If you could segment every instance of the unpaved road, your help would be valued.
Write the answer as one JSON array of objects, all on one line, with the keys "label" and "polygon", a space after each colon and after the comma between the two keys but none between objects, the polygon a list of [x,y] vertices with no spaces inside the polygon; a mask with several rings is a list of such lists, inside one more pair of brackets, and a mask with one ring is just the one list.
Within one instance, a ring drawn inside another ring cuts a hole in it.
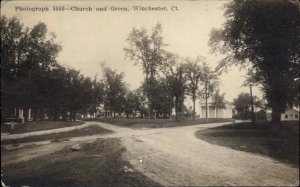
[{"label": "unpaved road", "polygon": [[133,166],[137,170],[141,172],[145,175],[165,186],[215,186],[234,185],[239,186],[243,185],[252,186],[295,186],[299,184],[299,168],[294,168],[286,164],[278,162],[268,157],[253,154],[234,150],[227,148],[207,143],[195,137],[194,134],[197,130],[223,125],[229,123],[220,123],[180,127],[153,129],[132,129],[119,127],[98,122],[89,122],[84,125],[97,124],[102,127],[115,131],[115,133],[111,134],[72,138],[70,141],[56,143],[46,142],[40,142],[37,147],[19,149],[17,154],[8,156],[1,160],[1,166],[9,163],[33,159],[34,157],[52,153],[66,146],[81,142],[92,141],[98,138],[103,138],[120,137],[127,150],[124,156]]}]

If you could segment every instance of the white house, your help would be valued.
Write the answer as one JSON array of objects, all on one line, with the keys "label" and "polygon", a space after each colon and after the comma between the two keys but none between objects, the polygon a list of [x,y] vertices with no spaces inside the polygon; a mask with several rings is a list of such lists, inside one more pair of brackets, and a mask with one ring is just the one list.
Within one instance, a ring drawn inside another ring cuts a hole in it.
[{"label": "white house", "polygon": [[283,113],[281,115],[281,121],[295,121],[299,120],[299,111],[298,111],[295,109],[289,109],[287,110]]},{"label": "white house", "polygon": [[[210,96],[207,101],[208,114],[208,118],[232,118],[232,103],[229,102],[225,100],[225,108],[218,108],[217,109],[216,104]],[[206,118],[206,103],[205,99],[201,99],[199,103],[199,108],[200,118]]]}]

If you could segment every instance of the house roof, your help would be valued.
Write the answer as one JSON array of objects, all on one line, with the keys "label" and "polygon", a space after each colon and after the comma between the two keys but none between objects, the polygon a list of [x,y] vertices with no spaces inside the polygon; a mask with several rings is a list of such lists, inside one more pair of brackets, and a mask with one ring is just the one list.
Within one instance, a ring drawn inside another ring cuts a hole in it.
[{"label": "house roof", "polygon": [[[285,112],[284,112],[280,114],[284,114],[284,113],[289,111],[298,112],[299,114],[299,110],[295,108],[291,108],[293,109],[286,109]],[[267,111],[267,114],[272,114],[272,111]]]},{"label": "house roof", "polygon": [[291,111],[296,112],[300,113],[299,112],[299,110],[293,108],[291,109],[287,109],[285,112]]}]

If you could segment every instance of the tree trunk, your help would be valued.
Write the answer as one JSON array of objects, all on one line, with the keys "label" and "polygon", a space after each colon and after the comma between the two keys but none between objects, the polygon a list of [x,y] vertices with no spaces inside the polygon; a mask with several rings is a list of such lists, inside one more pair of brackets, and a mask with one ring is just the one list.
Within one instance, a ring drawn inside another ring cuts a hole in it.
[{"label": "tree trunk", "polygon": [[63,121],[67,121],[67,111],[63,111],[62,114],[62,119]]},{"label": "tree trunk", "polygon": [[178,119],[179,107],[178,108],[179,99],[176,95],[175,106],[176,119]]},{"label": "tree trunk", "polygon": [[54,120],[57,121],[58,119],[58,110],[56,109],[54,109]]},{"label": "tree trunk", "polygon": [[18,117],[19,115],[19,108],[15,108],[15,117]]},{"label": "tree trunk", "polygon": [[195,119],[195,102],[196,100],[195,95],[193,95],[193,119]]},{"label": "tree trunk", "polygon": [[148,101],[147,102],[148,106],[147,110],[148,114],[148,119],[152,118],[150,117],[151,115],[151,104],[150,100],[149,85],[148,71],[147,69],[146,76],[146,89]]},{"label": "tree trunk", "polygon": [[76,121],[76,112],[74,112],[73,115],[73,121]]},{"label": "tree trunk", "polygon": [[36,108],[33,108],[33,117],[34,115],[33,120],[36,121],[37,121],[37,112]]},{"label": "tree trunk", "polygon": [[278,107],[277,106],[273,106],[272,109],[272,121],[273,125],[279,125],[280,123],[281,113]]},{"label": "tree trunk", "polygon": [[174,97],[170,98],[170,104],[169,108],[170,106],[169,111],[169,120],[173,119],[172,118],[172,110],[173,102],[173,98]]},{"label": "tree trunk", "polygon": [[24,117],[25,119],[24,118],[25,122],[28,122],[28,115],[29,109],[30,108],[26,107],[24,109],[24,115],[25,113]]}]

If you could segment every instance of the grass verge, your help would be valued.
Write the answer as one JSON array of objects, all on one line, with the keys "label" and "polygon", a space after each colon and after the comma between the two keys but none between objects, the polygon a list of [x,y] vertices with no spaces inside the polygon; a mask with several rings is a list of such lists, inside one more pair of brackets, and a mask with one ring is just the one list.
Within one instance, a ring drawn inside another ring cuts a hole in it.
[{"label": "grass verge", "polygon": [[182,126],[186,126],[202,124],[210,123],[225,122],[230,122],[234,120],[230,119],[208,119],[208,121],[205,120],[207,119],[194,119],[196,120],[188,119],[181,119],[177,120],[171,119],[173,120],[165,119],[138,119],[123,119],[111,118],[113,119],[107,118],[102,118],[104,119],[99,119],[98,121],[117,125],[125,127],[138,128],[164,128]]},{"label": "grass verge", "polygon": [[219,127],[201,130],[198,131],[194,134],[199,138],[210,143],[223,146],[242,151],[266,155],[284,162],[289,163],[296,167],[299,167],[299,126],[298,122],[284,122],[280,127],[276,127],[276,131],[271,124],[259,124],[254,126],[250,123],[243,123],[232,125],[221,126]]},{"label": "grass verge", "polygon": [[1,143],[2,145],[9,144],[25,143],[32,142],[42,141],[49,140],[56,141],[56,140],[69,138],[76,137],[85,136],[99,134],[113,132],[111,131],[103,128],[98,126],[99,125],[92,125],[84,128],[78,129],[77,129],[65,132],[54,133],[42,135],[30,136],[23,138],[16,139],[12,139],[2,140]]},{"label": "grass verge", "polygon": [[137,171],[125,172],[124,167],[133,168],[128,162],[123,160],[121,156],[125,148],[120,143],[119,139],[114,138],[112,139],[98,139],[97,141],[90,143],[85,143],[80,145],[81,148],[77,151],[73,151],[67,147],[62,150],[52,154],[48,157],[40,157],[33,160],[5,166],[2,168],[3,178],[2,178],[6,185],[12,186],[19,186],[26,185],[32,187],[39,187],[43,186],[52,187],[96,187],[103,186],[107,187],[132,186],[161,186]]},{"label": "grass verge", "polygon": [[27,122],[23,124],[15,126],[14,130],[11,130],[10,126],[2,124],[1,125],[1,133],[9,133],[14,134],[25,133],[29,132],[47,130],[60,128],[69,127],[80,125],[84,123],[85,122],[80,121],[70,122],[50,121],[37,121],[35,122]]}]

